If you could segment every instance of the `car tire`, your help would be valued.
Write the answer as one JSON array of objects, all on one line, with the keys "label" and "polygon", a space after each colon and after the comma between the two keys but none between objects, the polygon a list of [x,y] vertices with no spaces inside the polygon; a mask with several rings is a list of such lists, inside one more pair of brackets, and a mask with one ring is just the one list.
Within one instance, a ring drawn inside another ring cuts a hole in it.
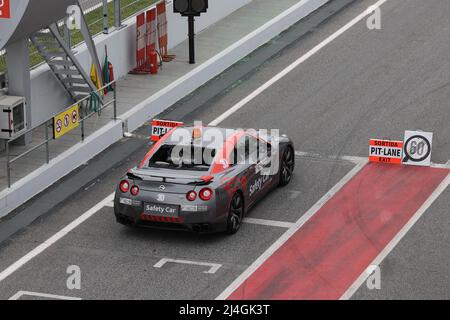
[{"label": "car tire", "polygon": [[292,179],[293,174],[295,166],[295,155],[293,150],[291,147],[287,147],[283,154],[281,158],[280,169],[280,179],[279,185],[281,186],[285,186],[289,184]]},{"label": "car tire", "polygon": [[240,229],[244,215],[244,200],[242,195],[240,192],[236,192],[233,196],[232,201],[231,199],[227,222],[227,226],[226,233],[230,235],[234,234]]}]

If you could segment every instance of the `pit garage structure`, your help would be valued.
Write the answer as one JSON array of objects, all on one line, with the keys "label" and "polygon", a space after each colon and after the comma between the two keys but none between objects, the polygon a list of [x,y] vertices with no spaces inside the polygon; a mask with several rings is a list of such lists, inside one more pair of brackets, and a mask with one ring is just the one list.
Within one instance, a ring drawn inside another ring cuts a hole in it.
[{"label": "pit garage structure", "polygon": [[[6,49],[7,83],[7,95],[25,97],[25,105],[24,120],[26,129],[30,129],[27,125],[32,124],[31,119],[33,103],[31,99],[31,89],[29,49],[30,41],[48,65],[62,87],[70,98],[75,102],[85,97],[97,89],[96,85],[91,81],[90,77],[77,60],[72,52],[70,44],[70,35],[65,22],[70,14],[76,19],[94,65],[97,70],[97,74],[101,74],[101,68],[97,53],[82,10],[78,0],[23,0],[19,1],[9,1],[10,9],[9,18],[0,18],[0,50]],[[18,140],[22,143],[26,143],[32,138],[29,134]]]}]

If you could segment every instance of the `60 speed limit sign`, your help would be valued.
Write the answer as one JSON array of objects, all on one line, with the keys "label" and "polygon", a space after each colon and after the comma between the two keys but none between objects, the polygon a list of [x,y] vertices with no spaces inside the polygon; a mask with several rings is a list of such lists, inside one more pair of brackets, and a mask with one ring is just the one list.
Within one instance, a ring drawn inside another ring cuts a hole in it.
[{"label": "60 speed limit sign", "polygon": [[403,164],[407,165],[426,166],[430,166],[431,164],[432,141],[433,137],[433,133],[417,131],[406,131],[404,141],[403,160]]}]

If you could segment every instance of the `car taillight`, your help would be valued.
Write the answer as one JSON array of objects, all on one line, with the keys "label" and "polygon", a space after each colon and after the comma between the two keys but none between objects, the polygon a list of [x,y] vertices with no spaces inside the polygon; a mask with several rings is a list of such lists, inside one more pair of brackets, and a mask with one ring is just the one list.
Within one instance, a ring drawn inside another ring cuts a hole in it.
[{"label": "car taillight", "polygon": [[192,201],[196,200],[197,196],[196,192],[194,191],[189,191],[186,195],[187,200]]},{"label": "car taillight", "polygon": [[211,189],[207,188],[203,188],[199,193],[199,197],[204,201],[206,201],[210,200],[213,196],[213,191]]},{"label": "car taillight", "polygon": [[124,180],[120,182],[119,187],[119,188],[122,193],[126,193],[128,192],[130,187],[130,183],[128,181]]},{"label": "car taillight", "polygon": [[140,190],[138,186],[134,185],[136,186],[131,187],[130,192],[133,196],[137,196],[138,195]]}]

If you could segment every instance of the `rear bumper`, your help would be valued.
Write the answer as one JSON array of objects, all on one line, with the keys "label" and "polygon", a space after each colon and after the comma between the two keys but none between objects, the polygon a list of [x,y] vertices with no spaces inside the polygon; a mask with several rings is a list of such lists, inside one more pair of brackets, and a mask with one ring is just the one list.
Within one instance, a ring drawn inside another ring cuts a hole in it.
[{"label": "rear bumper", "polygon": [[173,230],[190,231],[200,233],[206,233],[221,232],[226,230],[226,217],[216,214],[215,210],[210,210],[206,212],[180,212],[178,219],[173,219],[157,217],[156,216],[150,217],[147,215],[143,215],[144,208],[125,205],[119,203],[115,200],[114,210],[116,221],[122,224],[147,228]]}]

